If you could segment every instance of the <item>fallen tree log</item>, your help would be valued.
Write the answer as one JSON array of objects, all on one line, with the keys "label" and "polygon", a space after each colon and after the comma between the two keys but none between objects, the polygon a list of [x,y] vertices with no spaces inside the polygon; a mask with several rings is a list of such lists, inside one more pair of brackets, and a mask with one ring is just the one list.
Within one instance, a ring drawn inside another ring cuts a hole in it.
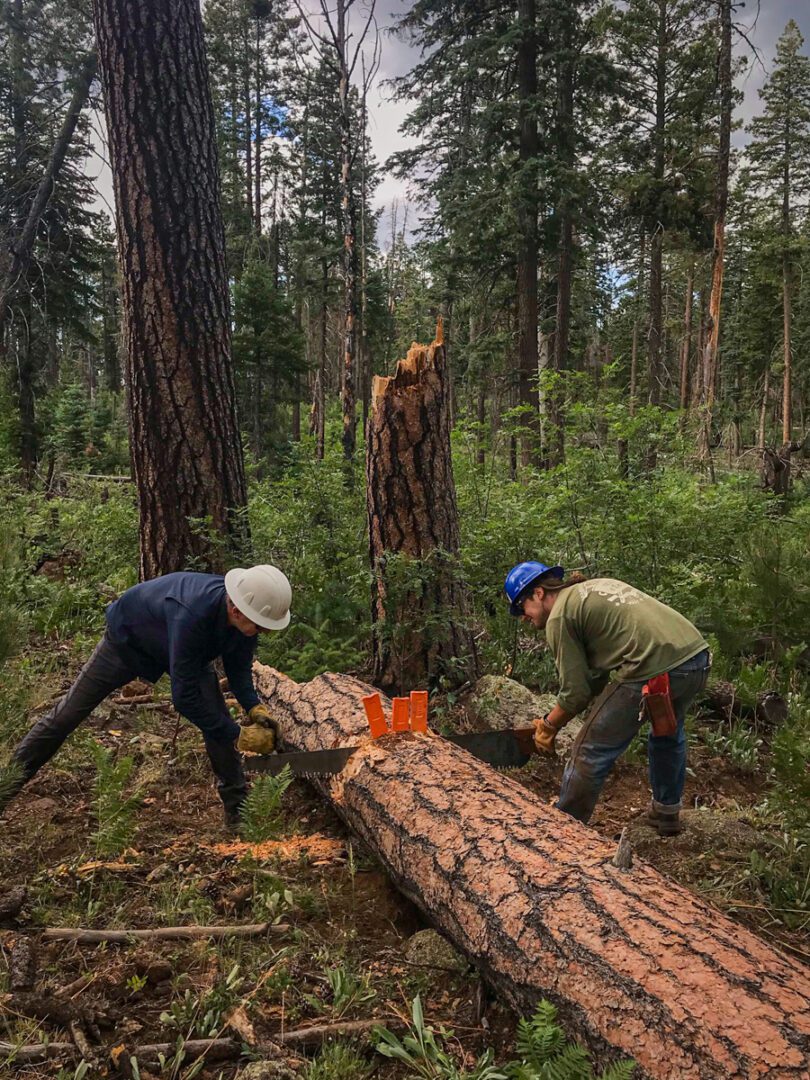
[{"label": "fallen tree log", "polygon": [[630,870],[612,865],[616,846],[538,799],[522,786],[438,737],[407,734],[370,741],[359,700],[371,688],[348,676],[324,675],[300,686],[266,666],[255,665],[257,690],[281,723],[284,744],[295,749],[320,749],[350,743],[361,746],[341,775],[315,783],[345,821],[376,854],[396,884],[470,960],[505,1001],[522,1015],[529,1015],[544,996],[559,1006],[563,1021],[600,1056],[634,1058],[645,1075],[663,1080],[741,1077],[807,1077],[810,1066],[810,969],[767,944],[639,859]]},{"label": "fallen tree log", "polygon": [[752,721],[768,730],[775,728],[787,719],[788,707],[785,698],[776,691],[770,690],[757,693],[755,706],[741,701],[733,684],[724,680],[717,680],[705,688],[698,703],[728,722],[740,719]]}]

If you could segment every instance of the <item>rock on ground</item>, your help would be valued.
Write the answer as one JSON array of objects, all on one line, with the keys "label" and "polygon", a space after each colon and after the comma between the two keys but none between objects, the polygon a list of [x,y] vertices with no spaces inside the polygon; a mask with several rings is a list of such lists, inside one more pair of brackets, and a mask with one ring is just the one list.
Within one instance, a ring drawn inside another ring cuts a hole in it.
[{"label": "rock on ground", "polygon": [[[503,676],[487,675],[480,678],[463,702],[470,727],[474,731],[499,730],[529,726],[537,719],[550,711],[556,700],[553,694],[537,695],[518,682]],[[557,740],[557,748],[560,755],[567,757],[581,726],[581,718],[571,721],[560,733]]]},{"label": "rock on ground", "polygon": [[434,930],[426,929],[417,932],[408,939],[405,946],[405,955],[409,963],[416,966],[420,966],[454,972],[465,972],[469,966],[467,962],[453,947],[447,940]]},{"label": "rock on ground", "polygon": [[258,1061],[250,1063],[238,1072],[236,1080],[295,1080],[302,1074],[294,1072],[286,1063],[275,1061]]}]

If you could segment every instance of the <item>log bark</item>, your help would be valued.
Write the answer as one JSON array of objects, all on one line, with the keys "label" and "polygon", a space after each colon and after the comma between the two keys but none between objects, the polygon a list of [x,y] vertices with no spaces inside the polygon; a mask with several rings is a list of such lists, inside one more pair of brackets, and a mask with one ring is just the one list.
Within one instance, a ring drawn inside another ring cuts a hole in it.
[{"label": "log bark", "polygon": [[112,169],[122,281],[127,380],[133,465],[140,511],[141,578],[147,578],[186,568],[194,558],[198,569],[222,569],[230,546],[237,549],[245,538],[246,487],[231,362],[231,319],[215,136],[200,4],[195,0],[93,0]]},{"label": "log bark", "polygon": [[[367,502],[372,589],[374,683],[387,691],[400,692],[433,684],[440,676],[457,685],[477,676],[476,650],[467,618],[471,607],[467,589],[459,575],[459,525],[450,446],[450,423],[445,351],[440,323],[436,340],[428,347],[414,344],[405,360],[399,361],[394,377],[374,377],[367,435]],[[404,574],[395,574],[389,560],[392,554],[414,561]]]},{"label": "log bark", "polygon": [[779,952],[639,859],[628,870],[612,866],[616,846],[537,798],[525,788],[437,737],[407,734],[370,741],[360,701],[370,688],[351,677],[326,674],[302,686],[259,664],[255,669],[258,692],[281,722],[284,744],[304,750],[354,743],[361,746],[341,775],[316,783],[348,825],[378,857],[396,884],[479,970],[510,1007],[527,1016],[544,997],[558,1004],[565,1023],[601,1056],[633,1057],[645,1075],[662,1080],[734,1077],[806,1077],[810,1068],[810,969]]}]

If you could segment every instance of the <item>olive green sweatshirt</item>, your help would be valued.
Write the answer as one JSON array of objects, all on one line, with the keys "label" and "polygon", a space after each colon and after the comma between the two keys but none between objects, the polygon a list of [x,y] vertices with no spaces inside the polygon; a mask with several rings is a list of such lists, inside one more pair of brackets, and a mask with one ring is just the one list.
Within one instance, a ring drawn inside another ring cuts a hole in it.
[{"label": "olive green sweatshirt", "polygon": [[546,625],[546,637],[554,655],[560,681],[559,704],[569,714],[579,713],[605,684],[612,672],[618,681],[641,681],[671,670],[708,647],[700,633],[688,620],[673,609],[630,585],[615,579],[597,578],[564,589],[558,596]]}]

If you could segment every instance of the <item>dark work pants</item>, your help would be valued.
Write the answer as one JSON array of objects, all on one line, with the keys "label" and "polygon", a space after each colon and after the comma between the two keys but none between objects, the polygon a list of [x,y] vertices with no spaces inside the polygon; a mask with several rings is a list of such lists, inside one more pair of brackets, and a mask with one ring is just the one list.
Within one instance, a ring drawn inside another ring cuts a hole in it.
[{"label": "dark work pants", "polygon": [[[64,741],[99,704],[114,691],[138,677],[138,672],[118,648],[105,634],[69,691],[50,711],[36,722],[15,751],[11,760],[23,768],[18,790],[58,751]],[[238,821],[238,811],[248,791],[240,756],[233,742],[219,742],[203,734],[207,751],[228,820]],[[227,711],[215,672],[210,667],[204,674],[201,690],[223,714]]]}]

